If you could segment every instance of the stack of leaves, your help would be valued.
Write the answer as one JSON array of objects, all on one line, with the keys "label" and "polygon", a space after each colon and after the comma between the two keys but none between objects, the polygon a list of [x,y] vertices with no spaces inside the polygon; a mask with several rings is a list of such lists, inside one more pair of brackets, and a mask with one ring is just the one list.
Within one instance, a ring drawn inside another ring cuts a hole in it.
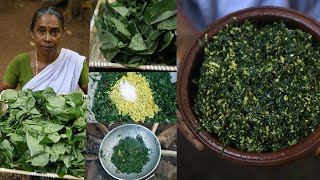
[{"label": "stack of leaves", "polygon": [[149,160],[150,160],[149,155],[149,149],[146,147],[141,135],[137,135],[136,138],[130,137],[126,137],[120,140],[118,144],[113,148],[113,153],[111,158],[111,162],[117,167],[117,170],[123,173],[138,173],[142,172],[142,169],[144,165],[146,165]]},{"label": "stack of leaves", "polygon": [[[170,74],[167,72],[140,72],[136,73],[143,76],[149,84],[151,91],[152,89],[154,102],[159,108],[161,110],[155,114],[153,118],[146,117],[144,122],[175,122],[176,118],[176,83],[172,83]],[[101,73],[101,80],[95,80],[95,77],[91,77],[94,81],[98,81],[98,85],[95,91],[94,97],[94,101],[92,109],[95,115],[95,119],[100,122],[133,122],[133,119],[128,115],[123,115],[119,114],[119,110],[110,97],[109,94],[112,90],[112,88],[122,77],[127,75],[127,72],[114,72],[110,73]]]},{"label": "stack of leaves", "polygon": [[61,176],[67,174],[75,176],[84,176],[84,163],[85,129],[86,125],[85,116],[86,105],[80,92],[75,92],[65,95],[57,95],[52,88],[46,90],[33,92],[29,90],[25,91],[5,90],[1,95],[0,102],[8,104],[8,109],[0,116],[0,166],[4,168],[17,169],[36,172],[51,173],[55,173]]},{"label": "stack of leaves", "polygon": [[101,45],[100,49],[106,59],[112,62],[120,63],[129,67],[135,67],[143,64],[158,63],[164,63],[168,65],[174,65],[176,61],[176,34],[176,16],[176,1],[174,0],[122,0],[118,0],[110,4],[105,2],[103,11],[99,16],[95,17],[95,22]]},{"label": "stack of leaves", "polygon": [[320,125],[320,43],[309,34],[301,30],[288,28],[284,22],[277,22],[270,24],[259,24],[248,21],[244,23],[228,26],[207,42],[204,48],[204,60],[201,70],[200,77],[195,80],[197,87],[196,91],[194,108],[204,127],[210,132],[216,133],[221,141],[226,145],[233,146],[241,150],[253,152],[276,151],[294,145],[311,133]]}]

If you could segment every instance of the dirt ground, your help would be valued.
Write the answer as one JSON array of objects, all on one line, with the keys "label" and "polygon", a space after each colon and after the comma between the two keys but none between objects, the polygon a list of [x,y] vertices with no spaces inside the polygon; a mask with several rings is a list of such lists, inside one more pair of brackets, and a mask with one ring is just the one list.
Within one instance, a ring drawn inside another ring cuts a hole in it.
[{"label": "dirt ground", "polygon": [[[6,67],[10,60],[20,53],[28,51],[34,48],[31,44],[31,37],[29,29],[34,11],[40,7],[44,4],[42,0],[1,0],[0,5],[0,51],[1,49],[0,57],[0,80],[3,77]],[[64,35],[61,47],[68,48],[88,57],[89,53],[89,31],[90,13],[90,9],[85,9],[82,14],[82,20],[80,21],[77,19],[65,22],[66,31]],[[58,7],[62,12],[67,8],[67,3],[64,3],[60,5]]]}]

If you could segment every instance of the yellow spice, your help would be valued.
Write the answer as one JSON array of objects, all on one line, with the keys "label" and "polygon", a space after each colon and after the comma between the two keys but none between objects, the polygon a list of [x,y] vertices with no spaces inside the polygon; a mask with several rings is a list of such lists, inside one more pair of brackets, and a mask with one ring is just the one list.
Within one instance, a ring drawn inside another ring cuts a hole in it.
[{"label": "yellow spice", "polygon": [[[134,72],[128,72],[126,76],[121,77],[111,89],[109,95],[112,101],[116,106],[119,111],[119,115],[127,115],[131,117],[135,122],[144,122],[146,117],[153,118],[155,114],[161,111],[157,104],[155,104],[153,97],[153,93],[149,85],[149,84],[143,76]],[[120,90],[120,83],[125,83],[123,82],[127,82],[134,86],[136,90],[136,97],[135,101],[128,101],[121,95]]]}]

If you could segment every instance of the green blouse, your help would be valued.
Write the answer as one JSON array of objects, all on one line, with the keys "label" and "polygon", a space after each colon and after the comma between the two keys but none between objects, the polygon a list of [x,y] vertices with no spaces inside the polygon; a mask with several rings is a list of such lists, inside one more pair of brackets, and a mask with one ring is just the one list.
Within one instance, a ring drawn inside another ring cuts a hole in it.
[{"label": "green blouse", "polygon": [[[14,58],[9,64],[6,69],[3,79],[6,83],[15,87],[19,84],[22,87],[29,81],[34,77],[31,66],[30,57],[28,52],[19,55]],[[80,87],[85,85],[88,84],[89,79],[88,74],[89,70],[87,65],[84,60],[83,67],[83,68],[81,72],[80,78],[78,83]]]}]

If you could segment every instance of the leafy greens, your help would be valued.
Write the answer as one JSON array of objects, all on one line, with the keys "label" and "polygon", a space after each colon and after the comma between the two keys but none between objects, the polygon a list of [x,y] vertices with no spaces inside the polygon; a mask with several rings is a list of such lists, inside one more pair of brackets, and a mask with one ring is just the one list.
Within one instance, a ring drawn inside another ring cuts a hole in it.
[{"label": "leafy greens", "polygon": [[17,169],[29,171],[47,173],[55,173],[62,177],[67,174],[75,176],[84,176],[84,164],[85,128],[86,127],[85,116],[86,105],[80,92],[75,92],[65,95],[57,95],[51,87],[45,90],[32,92],[31,90],[24,91],[6,90],[1,94],[0,102],[8,104],[8,109],[0,117],[0,166],[4,168]]},{"label": "leafy greens", "polygon": [[320,73],[320,43],[309,34],[299,29],[292,29],[283,22],[276,22],[268,24],[263,24],[247,21],[241,24],[228,25],[208,41],[204,47],[204,59],[199,77],[195,79],[194,108],[204,128],[208,131],[216,134],[223,143],[245,151],[256,152],[276,151],[294,145],[313,132],[320,124],[320,85],[319,81]]},{"label": "leafy greens", "polygon": [[100,49],[106,59],[112,62],[120,63],[128,67],[135,67],[143,64],[158,63],[164,63],[168,65],[174,65],[176,61],[176,45],[175,41],[176,37],[176,0],[154,0],[150,1],[138,0],[118,0],[110,4],[108,3],[103,4],[104,9],[100,15],[95,17],[95,23],[98,31],[97,31],[101,44]]},{"label": "leafy greens", "polygon": [[126,137],[120,140],[117,145],[113,148],[114,153],[112,154],[111,161],[117,168],[117,171],[124,173],[130,174],[131,173],[138,173],[142,172],[143,166],[146,165],[149,160],[150,160],[149,153],[150,150],[146,147],[144,142],[140,134],[139,134],[135,137],[137,138],[130,137]]}]

